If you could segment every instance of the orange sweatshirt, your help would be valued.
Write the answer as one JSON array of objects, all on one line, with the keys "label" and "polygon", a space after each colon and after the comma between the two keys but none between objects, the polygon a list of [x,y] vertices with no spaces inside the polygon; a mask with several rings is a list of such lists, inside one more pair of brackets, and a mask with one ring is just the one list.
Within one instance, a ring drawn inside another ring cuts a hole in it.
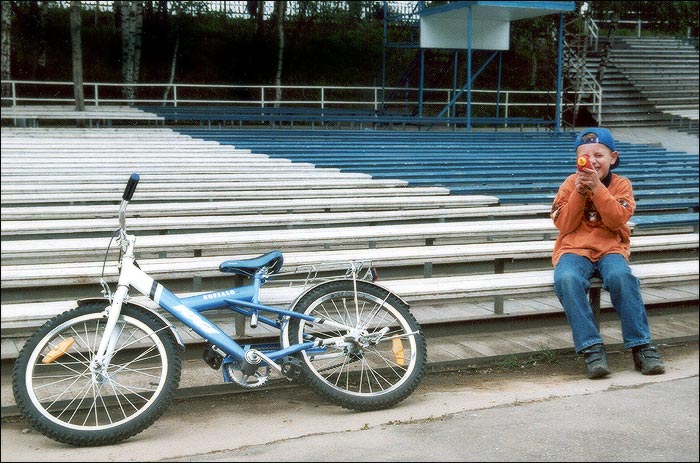
[{"label": "orange sweatshirt", "polygon": [[554,267],[563,253],[571,253],[586,257],[595,262],[605,254],[618,253],[629,259],[630,251],[630,232],[627,222],[632,216],[636,207],[631,182],[626,178],[610,173],[610,181],[606,188],[599,188],[595,194],[588,198],[578,193],[575,188],[576,174],[572,174],[561,185],[554,200],[550,216],[559,231],[559,235],[555,242],[552,260]]}]

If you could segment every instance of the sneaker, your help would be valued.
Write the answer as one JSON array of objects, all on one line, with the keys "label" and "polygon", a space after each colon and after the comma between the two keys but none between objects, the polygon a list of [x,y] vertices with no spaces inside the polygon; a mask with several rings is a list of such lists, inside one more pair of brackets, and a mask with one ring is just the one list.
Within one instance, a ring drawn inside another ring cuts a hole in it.
[{"label": "sneaker", "polygon": [[590,379],[601,378],[609,375],[611,371],[607,363],[607,359],[605,349],[603,344],[597,344],[581,351],[584,357],[584,361],[586,365],[587,373],[587,377]]},{"label": "sneaker", "polygon": [[655,347],[650,345],[636,346],[632,350],[635,368],[645,375],[653,375],[665,373],[665,367],[662,361],[659,353]]}]

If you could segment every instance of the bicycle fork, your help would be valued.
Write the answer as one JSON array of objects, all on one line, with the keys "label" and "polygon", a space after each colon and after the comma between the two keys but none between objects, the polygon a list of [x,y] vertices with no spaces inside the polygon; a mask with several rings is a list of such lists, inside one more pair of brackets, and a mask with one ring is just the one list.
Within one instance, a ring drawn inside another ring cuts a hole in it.
[{"label": "bicycle fork", "polygon": [[134,245],[135,237],[124,234],[120,237],[120,241],[126,240],[126,244],[123,248],[124,252],[120,264],[120,274],[117,289],[111,298],[110,304],[106,310],[107,314],[107,319],[104,330],[103,335],[98,348],[93,357],[90,365],[94,379],[101,384],[106,378],[106,373],[114,353],[119,334],[118,324],[121,313],[122,304],[127,299],[130,280],[131,278],[129,270],[134,267]]}]

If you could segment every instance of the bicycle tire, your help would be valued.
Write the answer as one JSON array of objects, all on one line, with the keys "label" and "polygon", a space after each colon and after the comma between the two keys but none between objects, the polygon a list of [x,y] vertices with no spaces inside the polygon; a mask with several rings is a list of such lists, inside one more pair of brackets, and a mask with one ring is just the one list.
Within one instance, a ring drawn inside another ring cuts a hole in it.
[{"label": "bicycle tire", "polygon": [[159,318],[145,309],[129,304],[124,304],[115,330],[115,352],[106,371],[100,372],[89,367],[100,342],[106,321],[105,304],[97,302],[86,304],[65,312],[49,320],[28,339],[15,362],[12,380],[14,396],[19,409],[30,425],[46,436],[59,442],[77,446],[93,446],[117,443],[133,436],[147,428],[161,416],[170,404],[179,384],[181,369],[181,360],[177,342],[170,328]]},{"label": "bicycle tire", "polygon": [[[301,361],[301,377],[308,386],[334,403],[345,408],[360,411],[376,410],[391,407],[408,397],[417,387],[423,374],[427,358],[427,350],[425,340],[418,323],[405,303],[384,288],[371,283],[346,279],[322,283],[302,296],[294,306],[293,310],[315,317],[321,317],[362,329],[366,328],[366,336],[360,336],[357,342],[342,346],[328,345],[321,350],[303,351],[297,354]],[[322,324],[316,324],[300,319],[291,319],[289,337],[290,344],[298,344],[313,338],[319,339],[349,335]],[[382,336],[377,335],[382,329],[387,330]]]}]

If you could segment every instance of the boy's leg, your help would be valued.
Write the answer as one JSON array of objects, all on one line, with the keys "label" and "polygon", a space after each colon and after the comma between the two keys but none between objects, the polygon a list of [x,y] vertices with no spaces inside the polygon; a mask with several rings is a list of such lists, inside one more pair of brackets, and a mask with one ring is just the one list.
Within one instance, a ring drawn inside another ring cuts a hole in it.
[{"label": "boy's leg", "polygon": [[647,375],[664,373],[665,368],[660,356],[655,347],[651,345],[652,341],[646,311],[642,298],[638,279],[633,275],[627,262],[621,254],[611,254],[603,257],[598,264],[598,269],[603,281],[603,287],[609,291],[612,303],[620,316],[624,347],[632,349],[635,368]]},{"label": "boy's leg", "polygon": [[598,329],[597,329],[588,297],[588,290],[590,286],[590,279],[595,271],[593,263],[585,257],[572,254],[564,254],[559,260],[554,271],[554,285],[555,293],[563,307],[572,332],[575,350],[578,354],[585,349],[603,342]]},{"label": "boy's leg", "polygon": [[652,343],[647,317],[640,290],[639,280],[633,275],[626,259],[621,254],[607,254],[598,263],[598,270],[603,282],[603,288],[609,292],[613,306],[618,313],[621,321],[622,333],[625,348],[631,348]]}]

